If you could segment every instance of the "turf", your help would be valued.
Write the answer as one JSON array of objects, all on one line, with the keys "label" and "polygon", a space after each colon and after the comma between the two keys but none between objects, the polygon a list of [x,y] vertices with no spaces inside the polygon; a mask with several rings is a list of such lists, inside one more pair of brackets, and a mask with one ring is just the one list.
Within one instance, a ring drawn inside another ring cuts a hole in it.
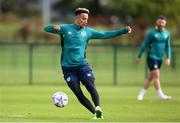
[{"label": "turf", "polygon": [[[176,87],[166,86],[163,88],[165,92],[169,94],[173,97],[172,100],[166,101],[161,100],[158,98],[154,88],[151,87],[143,101],[137,101],[136,98],[138,91],[139,93],[140,87],[138,86],[96,86],[100,94],[102,108],[104,112],[104,120],[91,120],[92,114],[87,111],[77,100],[73,94],[67,86],[45,86],[31,85],[33,86],[24,85],[18,86],[20,85],[12,86],[4,85],[0,87],[0,121],[3,122],[50,122],[155,122],[175,122],[180,121],[180,116],[179,118],[180,110],[179,106],[180,102],[180,87]],[[54,92],[61,91],[66,93],[69,98],[69,102],[67,106],[63,108],[58,108],[53,105],[51,97]],[[90,99],[89,95],[83,86],[83,90]]]},{"label": "turf", "polygon": [[[174,66],[168,67],[163,64],[161,71],[161,83],[164,91],[173,97],[173,99],[169,101],[163,101],[158,98],[154,88],[151,87],[143,101],[137,101],[136,97],[144,81],[145,75],[145,67],[144,57],[140,65],[136,65],[134,62],[136,55],[136,50],[131,48],[126,49],[119,47],[117,53],[117,85],[113,87],[113,77],[114,73],[113,71],[114,65],[113,56],[113,47],[89,47],[87,56],[96,78],[97,87],[100,93],[102,108],[104,112],[104,120],[90,120],[94,116],[86,110],[77,100],[73,94],[65,84],[59,65],[59,60],[60,48],[56,46],[35,46],[33,50],[33,60],[32,58],[33,66],[32,65],[33,73],[33,85],[28,85],[29,77],[29,48],[26,44],[21,46],[1,46],[0,51],[0,122],[67,122],[142,122],[175,122],[180,121],[179,113],[180,114],[180,88],[179,67],[180,63],[179,59],[180,55],[178,54],[179,50],[178,48],[173,48],[175,55],[173,62],[174,62]],[[63,91],[69,96],[69,103],[66,107],[61,109],[54,106],[51,98],[52,94],[57,91]],[[83,89],[90,99],[89,95],[83,87]]]}]

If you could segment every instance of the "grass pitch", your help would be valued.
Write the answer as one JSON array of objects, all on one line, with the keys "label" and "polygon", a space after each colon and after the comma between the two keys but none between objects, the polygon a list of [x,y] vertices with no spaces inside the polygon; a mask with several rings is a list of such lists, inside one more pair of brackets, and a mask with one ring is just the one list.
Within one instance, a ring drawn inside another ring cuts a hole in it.
[{"label": "grass pitch", "polygon": [[[175,122],[180,121],[180,116],[179,118],[180,110],[179,106],[180,102],[180,87],[168,87],[166,86],[163,88],[165,92],[173,97],[172,100],[166,101],[160,100],[157,95],[155,90],[151,87],[147,93],[143,101],[137,101],[136,97],[140,89],[140,86],[96,86],[100,94],[102,108],[104,112],[104,119],[92,120],[92,114],[85,108],[81,105],[73,94],[67,86],[42,86],[34,85],[30,86],[22,85],[11,86],[5,85],[0,87],[0,121],[3,122]],[[69,98],[69,102],[67,106],[63,108],[58,108],[53,105],[51,97],[54,92],[61,91],[66,93]],[[84,93],[90,98],[89,94],[87,92],[83,86]]]}]

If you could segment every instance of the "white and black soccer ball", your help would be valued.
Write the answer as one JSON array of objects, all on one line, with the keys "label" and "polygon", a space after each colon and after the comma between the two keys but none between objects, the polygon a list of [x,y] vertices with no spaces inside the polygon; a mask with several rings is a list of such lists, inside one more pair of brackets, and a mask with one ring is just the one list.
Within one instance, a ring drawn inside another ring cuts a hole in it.
[{"label": "white and black soccer ball", "polygon": [[63,92],[57,92],[52,95],[53,104],[56,106],[61,108],[67,105],[68,103],[68,96]]}]

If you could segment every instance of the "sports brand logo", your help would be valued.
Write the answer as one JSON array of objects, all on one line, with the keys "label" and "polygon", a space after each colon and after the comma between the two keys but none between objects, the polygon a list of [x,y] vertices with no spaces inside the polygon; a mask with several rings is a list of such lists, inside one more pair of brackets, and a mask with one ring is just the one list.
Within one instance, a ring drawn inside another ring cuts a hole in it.
[{"label": "sports brand logo", "polygon": [[158,67],[157,63],[156,65],[155,63],[154,68],[157,69]]},{"label": "sports brand logo", "polygon": [[156,37],[154,38],[158,38],[158,34],[153,35]]},{"label": "sports brand logo", "polygon": [[70,35],[72,35],[72,32],[70,31],[67,33]]},{"label": "sports brand logo", "polygon": [[69,77],[65,80],[68,82],[70,82],[71,78]]}]

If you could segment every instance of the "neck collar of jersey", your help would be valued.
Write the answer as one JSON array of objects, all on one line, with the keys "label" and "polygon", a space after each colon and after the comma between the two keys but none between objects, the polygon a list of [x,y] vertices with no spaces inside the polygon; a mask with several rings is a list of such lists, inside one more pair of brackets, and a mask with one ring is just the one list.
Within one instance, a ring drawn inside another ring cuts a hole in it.
[{"label": "neck collar of jersey", "polygon": [[75,23],[76,24],[74,24],[77,30],[83,29],[85,27],[80,27],[79,25]]},{"label": "neck collar of jersey", "polygon": [[155,25],[155,29],[162,32],[162,31],[166,30],[164,28],[160,29],[156,26]]}]

